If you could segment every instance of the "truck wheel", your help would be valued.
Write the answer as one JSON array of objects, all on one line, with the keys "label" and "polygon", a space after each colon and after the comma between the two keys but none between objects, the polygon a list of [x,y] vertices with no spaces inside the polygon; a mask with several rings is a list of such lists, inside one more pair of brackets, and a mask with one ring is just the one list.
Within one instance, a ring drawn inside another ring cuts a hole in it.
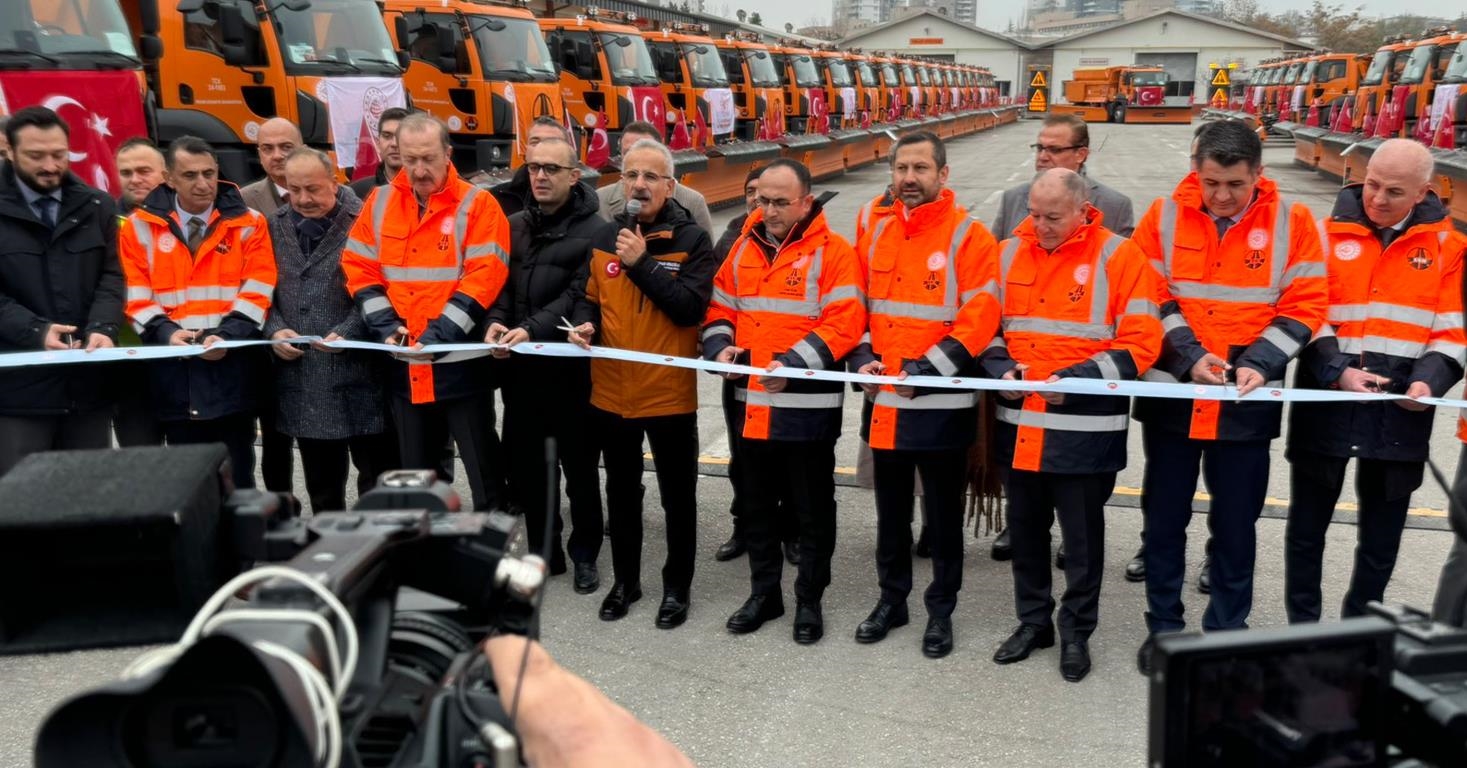
[{"label": "truck wheel", "polygon": [[1112,109],[1111,122],[1116,123],[1124,123],[1126,118],[1127,108],[1127,104],[1123,102],[1117,102]]}]

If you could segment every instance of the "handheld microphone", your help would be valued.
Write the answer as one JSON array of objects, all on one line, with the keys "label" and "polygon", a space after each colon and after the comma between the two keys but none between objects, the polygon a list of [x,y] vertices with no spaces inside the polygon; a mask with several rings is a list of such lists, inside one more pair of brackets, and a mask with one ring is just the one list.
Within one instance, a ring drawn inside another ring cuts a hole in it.
[{"label": "handheld microphone", "polygon": [[634,231],[637,225],[637,218],[641,211],[644,203],[639,199],[631,198],[626,200],[622,221],[624,228]]}]

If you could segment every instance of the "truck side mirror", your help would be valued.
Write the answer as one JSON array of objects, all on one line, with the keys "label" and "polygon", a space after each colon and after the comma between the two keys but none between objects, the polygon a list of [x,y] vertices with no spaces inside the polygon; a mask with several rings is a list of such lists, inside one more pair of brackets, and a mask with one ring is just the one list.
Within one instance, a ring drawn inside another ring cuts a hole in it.
[{"label": "truck side mirror", "polygon": [[396,42],[400,48],[405,49],[409,38],[409,32],[406,17],[402,15],[396,15],[393,19],[393,28]]},{"label": "truck side mirror", "polygon": [[399,68],[406,72],[411,63],[411,57],[408,51],[401,49],[395,50],[395,53]]},{"label": "truck side mirror", "polygon": [[295,12],[303,12],[311,8],[311,0],[281,0],[280,6]]},{"label": "truck side mirror", "polygon": [[226,47],[236,47],[243,48],[247,43],[245,24],[242,11],[237,5],[230,3],[218,7],[221,42]]},{"label": "truck side mirror", "polygon": [[163,45],[160,38],[156,35],[152,34],[144,34],[139,37],[139,54],[144,61],[156,61],[162,58],[163,52]]},{"label": "truck side mirror", "polygon": [[177,12],[185,14],[196,12],[204,6],[206,0],[179,0],[176,7]]}]

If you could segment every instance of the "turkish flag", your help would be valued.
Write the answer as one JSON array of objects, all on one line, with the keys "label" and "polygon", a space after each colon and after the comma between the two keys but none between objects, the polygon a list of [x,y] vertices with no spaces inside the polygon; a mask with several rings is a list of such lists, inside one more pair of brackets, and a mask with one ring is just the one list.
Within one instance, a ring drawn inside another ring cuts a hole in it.
[{"label": "turkish flag", "polygon": [[668,121],[665,100],[660,87],[652,86],[650,87],[634,87],[629,89],[631,102],[633,106],[633,119],[645,121],[656,127],[660,132],[664,131]]},{"label": "turkish flag", "polygon": [[586,164],[592,168],[598,170],[608,165],[610,160],[610,149],[609,136],[604,127],[607,121],[606,114],[597,112],[597,122],[592,130],[587,149],[586,158]]},{"label": "turkish flag", "polygon": [[0,112],[8,114],[28,106],[41,105],[53,110],[68,124],[71,148],[69,157],[71,170],[86,183],[114,196],[120,189],[114,159],[116,148],[129,138],[147,135],[142,103],[141,88],[136,72],[127,71],[9,71],[0,73]]},{"label": "turkish flag", "polygon": [[361,121],[358,137],[357,151],[353,166],[352,181],[375,177],[380,160],[368,121],[365,116]]}]

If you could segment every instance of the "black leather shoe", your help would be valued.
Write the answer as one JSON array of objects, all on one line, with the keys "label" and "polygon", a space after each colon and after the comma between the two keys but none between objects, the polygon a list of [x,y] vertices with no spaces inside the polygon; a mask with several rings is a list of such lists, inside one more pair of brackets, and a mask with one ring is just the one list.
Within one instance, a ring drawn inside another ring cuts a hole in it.
[{"label": "black leather shoe", "polygon": [[746,546],[743,539],[739,534],[735,533],[723,544],[715,551],[715,559],[720,562],[725,562],[742,556],[746,550]]},{"label": "black leather shoe", "polygon": [[995,538],[992,544],[990,553],[992,558],[997,561],[1007,561],[1012,559],[1012,551],[1009,528],[1004,528]]},{"label": "black leather shoe", "polygon": [[1197,586],[1198,591],[1203,594],[1210,594],[1210,555],[1205,555],[1203,559],[1198,579]]},{"label": "black leather shoe", "polygon": [[781,596],[756,594],[750,596],[741,607],[728,619],[726,626],[729,632],[735,634],[744,634],[756,631],[767,621],[783,616],[785,611]]},{"label": "black leather shoe", "polygon": [[1011,664],[1026,659],[1034,650],[1053,647],[1055,640],[1053,627],[1044,627],[1026,623],[1020,625],[995,653],[992,659],[999,664]]},{"label": "black leather shoe", "polygon": [[855,638],[858,643],[868,644],[878,642],[886,637],[890,629],[906,625],[909,621],[909,615],[905,604],[897,605],[885,602],[879,602],[864,621],[859,624],[856,630]]},{"label": "black leather shoe", "polygon": [[800,559],[799,540],[794,540],[783,543],[783,553],[786,560],[791,566],[798,566]]},{"label": "black leather shoe", "polygon": [[662,629],[670,629],[682,625],[686,620],[690,603],[689,596],[686,590],[666,590],[657,614],[655,626]]},{"label": "black leather shoe", "polygon": [[793,639],[797,644],[806,645],[812,644],[820,640],[823,636],[823,621],[820,603],[802,602],[797,603],[793,633]]},{"label": "black leather shoe", "polygon": [[918,537],[914,545],[913,554],[918,557],[923,558],[931,558],[931,550],[928,527],[924,525],[921,529]]},{"label": "black leather shoe", "polygon": [[1132,559],[1127,564],[1124,571],[1125,579],[1130,582],[1141,582],[1145,581],[1146,568],[1144,555],[1145,549],[1143,545]]},{"label": "black leather shoe", "polygon": [[1054,568],[1061,570],[1065,569],[1066,557],[1063,544],[1061,543],[1056,552],[1054,558]]},{"label": "black leather shoe", "polygon": [[574,592],[581,594],[589,594],[595,592],[599,587],[599,576],[596,564],[592,562],[577,562],[574,566]]},{"label": "black leather shoe", "polygon": [[1153,658],[1155,646],[1155,635],[1149,635],[1140,647],[1137,654],[1137,668],[1140,673],[1145,676],[1150,677],[1153,667]]},{"label": "black leather shoe", "polygon": [[625,583],[617,582],[613,586],[604,600],[599,611],[599,617],[605,621],[613,621],[623,618],[627,613],[630,605],[643,597],[639,586],[628,587]]},{"label": "black leather shoe", "polygon": [[925,657],[936,659],[944,657],[952,651],[954,642],[952,625],[950,617],[930,617],[922,639],[922,651]]},{"label": "black leather shoe", "polygon": [[1087,641],[1082,639],[1063,643],[1061,650],[1061,657],[1060,668],[1063,679],[1069,682],[1079,682],[1087,675],[1091,668],[1091,664]]}]

